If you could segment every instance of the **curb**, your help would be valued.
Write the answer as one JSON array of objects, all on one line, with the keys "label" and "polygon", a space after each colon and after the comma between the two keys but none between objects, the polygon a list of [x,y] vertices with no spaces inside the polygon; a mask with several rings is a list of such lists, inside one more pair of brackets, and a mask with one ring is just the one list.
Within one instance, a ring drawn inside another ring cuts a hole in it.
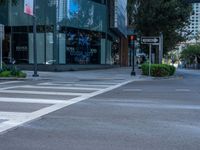
[{"label": "curb", "polygon": [[28,80],[28,78],[21,78],[9,77],[5,78],[7,77],[0,77],[0,80]]}]

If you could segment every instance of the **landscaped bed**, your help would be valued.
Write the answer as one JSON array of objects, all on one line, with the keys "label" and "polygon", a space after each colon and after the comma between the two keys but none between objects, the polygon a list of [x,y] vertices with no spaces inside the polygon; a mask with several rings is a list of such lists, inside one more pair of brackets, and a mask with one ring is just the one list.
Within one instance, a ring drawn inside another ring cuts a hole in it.
[{"label": "landscaped bed", "polygon": [[[165,64],[151,64],[150,67],[150,75],[154,77],[164,77],[171,76],[175,74],[176,68],[173,66]],[[145,75],[149,75],[149,64],[143,64],[141,68],[142,68],[142,74]]]},{"label": "landscaped bed", "polygon": [[20,78],[25,78],[26,77],[26,73],[25,73],[20,70],[15,66],[14,65],[10,67],[6,66],[8,65],[3,64],[3,66],[1,70],[0,71],[0,77],[7,78],[11,77]]}]

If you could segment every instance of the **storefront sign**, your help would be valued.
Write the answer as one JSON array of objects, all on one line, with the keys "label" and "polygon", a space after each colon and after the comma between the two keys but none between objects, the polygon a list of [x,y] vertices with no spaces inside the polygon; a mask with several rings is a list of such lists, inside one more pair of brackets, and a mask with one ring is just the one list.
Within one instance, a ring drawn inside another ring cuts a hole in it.
[{"label": "storefront sign", "polygon": [[32,0],[24,0],[24,13],[29,15],[33,16],[33,5],[34,1]]},{"label": "storefront sign", "polygon": [[16,51],[20,52],[24,51],[28,51],[28,47],[26,46],[16,46]]}]

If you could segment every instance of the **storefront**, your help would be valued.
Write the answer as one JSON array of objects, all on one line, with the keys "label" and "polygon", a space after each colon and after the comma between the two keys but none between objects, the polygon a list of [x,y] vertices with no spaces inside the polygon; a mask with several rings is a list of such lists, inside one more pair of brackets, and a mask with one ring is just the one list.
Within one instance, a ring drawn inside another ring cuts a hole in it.
[{"label": "storefront", "polygon": [[[54,64],[60,65],[75,64],[83,65],[90,64],[112,64],[116,63],[114,54],[116,50],[116,41],[120,41],[121,35],[114,33],[116,31],[110,30],[109,21],[109,12],[107,8],[106,1],[102,0],[93,0],[95,1],[87,0],[47,0],[45,1],[37,0],[37,63],[45,65]],[[28,64],[30,65],[34,63],[33,58],[33,36],[32,17],[23,13],[24,0],[19,0],[16,6],[11,4],[7,0],[7,7],[3,6],[0,9],[5,11],[0,12],[0,16],[8,15],[4,19],[0,21],[6,25],[5,30],[6,35],[3,46],[3,59],[5,63]]]}]

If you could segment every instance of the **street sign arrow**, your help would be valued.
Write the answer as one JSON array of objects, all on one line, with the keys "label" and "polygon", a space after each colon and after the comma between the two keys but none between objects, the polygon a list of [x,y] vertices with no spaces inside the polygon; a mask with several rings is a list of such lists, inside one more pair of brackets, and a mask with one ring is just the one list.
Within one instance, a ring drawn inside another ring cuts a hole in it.
[{"label": "street sign arrow", "polygon": [[160,38],[158,37],[141,37],[141,40],[142,44],[156,44],[160,42]]}]

